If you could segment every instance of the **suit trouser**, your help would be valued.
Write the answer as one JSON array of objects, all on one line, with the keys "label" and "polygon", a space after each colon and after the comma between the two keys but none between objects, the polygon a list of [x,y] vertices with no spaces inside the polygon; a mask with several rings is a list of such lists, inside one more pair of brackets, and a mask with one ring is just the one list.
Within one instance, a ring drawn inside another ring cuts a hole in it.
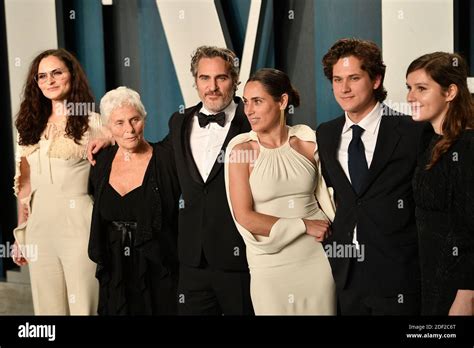
[{"label": "suit trouser", "polygon": [[396,294],[388,295],[383,295],[377,292],[378,289],[374,289],[374,283],[370,281],[370,277],[362,264],[358,264],[356,260],[352,260],[351,268],[345,289],[338,289],[338,296],[340,315],[420,315],[421,299],[419,293],[402,293]]},{"label": "suit trouser", "polygon": [[253,315],[254,313],[250,296],[250,276],[249,272],[233,272],[229,271],[215,270],[208,266],[197,268],[184,265],[180,265],[180,269],[178,289],[178,311],[179,315]]}]

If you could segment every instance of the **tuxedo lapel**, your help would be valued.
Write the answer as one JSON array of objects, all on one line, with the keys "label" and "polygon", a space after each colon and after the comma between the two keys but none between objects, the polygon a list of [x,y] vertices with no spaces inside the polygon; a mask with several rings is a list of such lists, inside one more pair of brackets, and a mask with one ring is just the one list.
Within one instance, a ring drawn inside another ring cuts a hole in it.
[{"label": "tuxedo lapel", "polygon": [[399,121],[399,117],[393,116],[386,116],[385,111],[381,121],[374,154],[371,165],[369,169],[369,173],[361,189],[360,195],[363,195],[364,193],[375,179],[383,168],[384,168],[391,157],[400,139],[400,135],[397,130],[397,128]]},{"label": "tuxedo lapel", "polygon": [[215,161],[211,171],[207,180],[208,183],[213,179],[222,167],[224,162],[225,152],[227,146],[231,139],[242,132],[242,126],[243,122],[246,122],[246,117],[243,108],[244,108],[243,104],[240,99],[234,99],[238,104],[237,108],[235,112],[235,115],[232,121],[228,132],[221,149],[219,154]]},{"label": "tuxedo lapel", "polygon": [[191,132],[192,128],[192,124],[193,118],[196,112],[202,107],[202,103],[199,103],[196,107],[192,108],[184,117],[181,133],[182,135],[182,144],[184,159],[189,170],[190,175],[194,181],[202,185],[205,184],[200,174],[192,154],[190,143]]}]

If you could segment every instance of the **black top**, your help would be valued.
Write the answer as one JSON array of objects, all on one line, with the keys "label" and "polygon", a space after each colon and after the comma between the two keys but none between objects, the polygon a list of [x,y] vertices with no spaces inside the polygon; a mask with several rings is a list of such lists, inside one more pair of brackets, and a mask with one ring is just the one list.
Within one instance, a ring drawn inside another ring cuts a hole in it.
[{"label": "black top", "polygon": [[103,196],[101,201],[100,212],[102,218],[106,221],[130,221],[137,222],[138,213],[142,208],[143,203],[140,199],[141,196],[142,186],[137,187],[126,194],[122,196],[112,187],[110,183],[107,183],[104,188]]},{"label": "black top", "polygon": [[420,158],[413,181],[414,195],[416,206],[416,214],[419,237],[419,244],[422,278],[422,313],[428,315],[447,315],[456,295],[457,289],[474,289],[474,130],[465,130],[460,137],[430,170],[423,169],[429,161],[434,144],[439,140],[440,136],[435,134],[426,139],[426,149]]},{"label": "black top", "polygon": [[112,281],[102,283],[99,290],[101,299],[107,299],[102,302],[104,310],[101,314],[118,315],[138,315],[146,313],[145,307],[146,303],[145,298],[154,294],[145,294],[147,285],[151,281],[150,277],[155,275],[147,269],[145,258],[142,253],[134,248],[133,242],[137,224],[138,212],[143,209],[142,192],[142,185],[122,196],[108,183],[105,185],[99,209],[102,219],[106,221],[107,231],[106,241],[107,249],[107,255],[111,265],[109,274]]},{"label": "black top", "polygon": [[178,273],[177,240],[178,204],[180,192],[172,151],[165,143],[152,144],[153,154],[144,177],[142,186],[121,197],[108,183],[112,162],[118,149],[117,145],[103,150],[97,155],[97,164],[90,170],[89,191],[94,197],[94,203],[89,244],[89,256],[97,265],[96,275],[100,285],[98,314],[103,315],[144,314],[175,314],[177,306],[177,285]]}]

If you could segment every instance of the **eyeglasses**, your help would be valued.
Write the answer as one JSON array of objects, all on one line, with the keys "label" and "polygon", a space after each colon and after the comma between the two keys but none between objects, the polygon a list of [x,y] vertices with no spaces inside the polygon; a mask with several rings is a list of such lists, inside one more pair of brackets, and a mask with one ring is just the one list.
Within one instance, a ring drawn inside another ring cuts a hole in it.
[{"label": "eyeglasses", "polygon": [[64,80],[67,76],[67,74],[68,70],[63,70],[59,68],[52,70],[49,72],[38,73],[34,78],[37,83],[39,84],[43,84],[47,82],[48,80],[48,74],[53,80],[58,81]]}]

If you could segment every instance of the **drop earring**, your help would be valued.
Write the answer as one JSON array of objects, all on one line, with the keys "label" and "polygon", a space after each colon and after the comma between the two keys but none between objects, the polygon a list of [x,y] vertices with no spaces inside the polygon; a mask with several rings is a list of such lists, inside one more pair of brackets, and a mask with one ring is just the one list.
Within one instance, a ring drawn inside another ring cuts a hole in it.
[{"label": "drop earring", "polygon": [[285,114],[285,110],[280,110],[280,126],[282,126],[282,127],[286,125]]}]

